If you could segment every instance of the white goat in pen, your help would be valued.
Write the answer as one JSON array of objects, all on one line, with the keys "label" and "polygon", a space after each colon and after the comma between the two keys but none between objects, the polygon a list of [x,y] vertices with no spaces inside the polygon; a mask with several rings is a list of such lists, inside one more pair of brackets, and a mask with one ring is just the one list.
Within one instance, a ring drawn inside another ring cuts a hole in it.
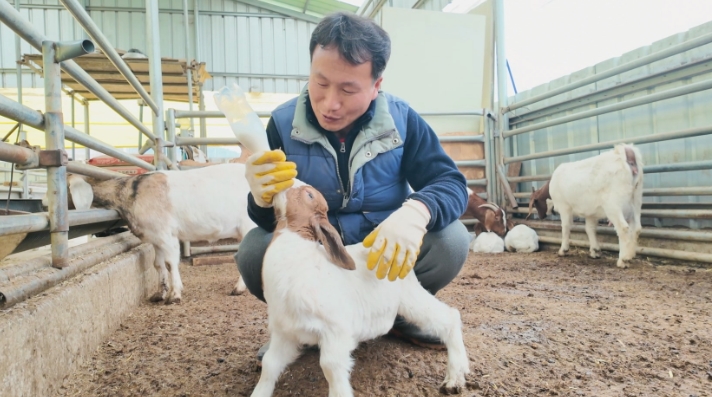
[{"label": "white goat in pen", "polygon": [[564,163],[557,167],[553,173],[548,187],[554,210],[560,214],[562,229],[562,243],[558,254],[563,257],[569,249],[570,230],[573,222],[573,216],[585,217],[585,228],[590,244],[590,257],[595,258],[600,257],[601,251],[596,238],[596,230],[598,219],[607,217],[614,226],[619,239],[619,258],[616,266],[623,268],[627,267],[627,261],[635,257],[638,237],[641,230],[641,217],[643,182],[643,160],[639,149],[631,144],[618,144],[611,150],[590,158],[574,162]]},{"label": "white goat in pen", "polygon": [[535,230],[523,224],[519,224],[510,229],[504,239],[504,244],[507,251],[516,252],[529,253],[537,251],[539,249],[538,236]]},{"label": "white goat in pen", "polygon": [[[247,215],[247,197],[249,186],[245,177],[245,166],[241,162],[215,165],[184,171],[157,171],[130,177],[102,180],[76,175],[68,176],[69,191],[74,203],[85,203],[86,210],[91,203],[94,207],[115,209],[127,223],[131,231],[144,242],[152,244],[155,252],[154,266],[160,274],[161,290],[151,297],[152,302],[163,300],[167,303],[180,303],[183,286],[179,272],[180,252],[179,241],[205,241],[212,242],[227,238],[241,239],[247,232],[256,226]],[[235,287],[236,294],[247,290],[241,276]]]},{"label": "white goat in pen", "polygon": [[377,279],[375,273],[366,267],[368,250],[360,243],[344,247],[338,233],[328,221],[326,200],[316,189],[298,180],[294,186],[275,195],[274,206],[277,223],[273,238],[265,254],[262,270],[264,293],[268,306],[270,346],[263,359],[261,376],[252,397],[267,397],[272,395],[277,380],[284,369],[297,358],[302,344],[319,345],[321,367],[329,385],[329,397],[345,397],[354,395],[349,380],[353,362],[350,354],[360,342],[384,335],[390,330],[398,314],[444,341],[448,352],[447,372],[442,387],[445,392],[459,392],[465,385],[465,375],[469,373],[469,362],[462,335],[459,311],[441,302],[422,287],[413,272],[393,282]]},{"label": "white goat in pen", "polygon": [[471,244],[471,251],[479,253],[500,253],[504,252],[504,242],[502,238],[494,232],[483,232],[478,235]]}]

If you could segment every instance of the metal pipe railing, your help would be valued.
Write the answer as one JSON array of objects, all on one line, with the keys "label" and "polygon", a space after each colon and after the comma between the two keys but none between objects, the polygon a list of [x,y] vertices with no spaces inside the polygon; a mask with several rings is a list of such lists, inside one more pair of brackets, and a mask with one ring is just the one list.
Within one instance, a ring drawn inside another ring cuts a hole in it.
[{"label": "metal pipe railing", "polygon": [[[191,111],[179,110],[175,109],[175,115],[176,119],[183,118],[191,118],[189,117],[198,118],[225,118],[225,114],[220,111]],[[271,111],[255,111],[259,117],[271,117]]]},{"label": "metal pipe railing", "polygon": [[378,1],[374,6],[369,13],[368,18],[372,20],[375,16],[381,9],[387,1],[388,0],[376,0]]},{"label": "metal pipe railing", "polygon": [[695,60],[670,68],[659,71],[652,74],[618,83],[614,85],[561,100],[554,103],[548,103],[536,109],[520,109],[510,119],[511,125],[524,123],[550,116],[555,113],[561,113],[576,108],[593,105],[600,101],[604,101],[642,91],[646,91],[655,87],[697,76],[712,71],[712,55],[701,59]]},{"label": "metal pipe railing", "polygon": [[695,48],[712,42],[712,32],[696,38],[695,38],[646,56],[630,61],[624,64],[596,74],[578,81],[570,83],[542,94],[517,102],[505,107],[505,112],[511,112],[511,111],[555,96],[619,74],[651,63]]},{"label": "metal pipe railing", "polygon": [[[699,162],[676,163],[644,166],[644,174],[685,171],[698,170],[703,170],[712,169],[712,161],[697,161]],[[510,183],[530,182],[537,181],[546,181],[551,179],[551,174],[545,175],[535,175],[527,176],[509,177],[508,179]]]},{"label": "metal pipe railing", "polygon": [[486,162],[485,158],[480,160],[460,160],[454,161],[456,166],[463,167],[484,167],[486,166]]},{"label": "metal pipe railing", "polygon": [[[69,229],[67,209],[68,197],[68,190],[66,176],[66,167],[61,160],[47,167],[47,190],[46,195],[48,203],[48,215],[50,232],[52,267],[63,268],[68,265],[68,233]],[[42,55],[43,59],[45,108],[44,120],[45,132],[45,145],[47,150],[67,154],[64,150],[64,136],[61,91],[61,76],[59,47],[58,43],[51,41],[43,41],[42,46]]]},{"label": "metal pipe railing", "polygon": [[153,133],[158,139],[154,140],[154,165],[159,169],[166,169],[163,158],[160,154],[164,154],[162,145],[165,141],[165,126],[163,106],[162,64],[160,50],[160,33],[158,3],[157,1],[145,1],[146,17],[146,41],[148,52],[148,56],[149,72],[151,95],[156,107],[153,117]]},{"label": "metal pipe railing", "polygon": [[[688,230],[683,230],[667,228],[654,228],[642,227],[640,235],[641,238],[655,238],[681,240],[700,242],[712,242],[712,232],[708,232]],[[518,222],[538,230],[548,230],[561,231],[561,223],[537,221],[519,221]],[[614,227],[602,226],[596,226],[596,233],[610,235],[618,235]],[[574,224],[571,228],[571,232],[576,232],[585,233],[585,225]]]},{"label": "metal pipe railing", "polygon": [[[19,302],[23,301],[75,276],[85,270],[96,264],[116,256],[141,244],[141,241],[129,232],[119,234],[83,244],[77,247],[72,247],[69,252],[69,266],[61,271],[51,272],[43,272],[34,277],[24,277],[14,283],[3,285],[0,291],[0,308],[6,309]],[[24,273],[18,276],[22,276],[32,271],[46,267],[46,261],[42,256],[25,263],[24,269],[17,269]]]},{"label": "metal pipe railing", "polygon": [[439,142],[478,142],[483,143],[485,139],[484,140],[484,135],[470,135],[466,136],[438,136]]},{"label": "metal pipe railing", "polygon": [[237,138],[205,138],[187,137],[175,136],[175,144],[178,146],[186,146],[209,145],[239,145],[240,143]]},{"label": "metal pipe railing", "polygon": [[167,156],[169,161],[175,162],[177,158],[176,150],[177,151],[177,139],[175,132],[176,127],[175,118],[175,109],[167,109],[166,112],[166,129],[167,141],[175,144],[168,148],[168,154]]},{"label": "metal pipe railing", "polygon": [[142,160],[136,157],[118,150],[114,148],[110,145],[90,136],[66,126],[65,127],[65,139],[72,141],[100,152],[111,156],[128,163],[153,172],[156,168],[153,165]]},{"label": "metal pipe railing", "polygon": [[[64,128],[64,138],[71,141],[112,156],[129,163],[151,171],[156,169],[154,166],[138,158],[117,150],[111,146],[99,140],[65,125]],[[0,94],[0,115],[28,125],[39,130],[44,130],[45,126],[44,119],[41,113],[26,106],[18,103]]]},{"label": "metal pipe railing", "polygon": [[521,156],[505,158],[503,162],[508,163],[524,161],[536,159],[553,157],[610,148],[614,147],[616,144],[625,143],[639,144],[693,137],[712,133],[712,126],[700,127],[676,131],[629,138],[624,138],[612,141],[591,144],[574,147],[530,154]]},{"label": "metal pipe railing", "polygon": [[0,161],[11,162],[23,166],[27,166],[38,163],[37,154],[33,150],[23,147],[2,142],[0,142]]},{"label": "metal pipe railing", "polygon": [[[488,184],[488,180],[486,179],[468,179],[467,181],[467,185],[470,186],[487,186]],[[489,197],[489,192],[488,195]]]},{"label": "metal pipe railing", "polygon": [[[4,217],[0,223],[0,235],[20,233],[27,233],[48,230],[50,226],[48,212],[35,213],[24,215],[16,215]],[[117,211],[105,209],[92,209],[88,210],[71,210],[67,211],[68,223],[69,227],[87,224],[121,219]]]},{"label": "metal pipe railing", "polygon": [[[643,189],[643,196],[691,196],[712,195],[712,187],[678,187],[676,188],[663,188]],[[529,198],[532,194],[529,192],[519,192],[514,194],[514,198]]]},{"label": "metal pipe railing", "polygon": [[[185,55],[186,63],[190,58],[190,46],[189,31],[188,8],[188,0],[183,0],[183,17],[184,21],[185,41]],[[193,109],[193,96],[192,67],[188,64],[186,68],[188,91],[188,102],[189,110],[192,111]],[[188,120],[190,120],[190,130],[194,132],[194,121],[192,117]],[[196,41],[196,47],[198,44]]]},{"label": "metal pipe railing", "polygon": [[423,117],[438,116],[458,117],[461,116],[484,116],[484,110],[476,110],[478,111],[458,112],[419,112],[418,114]]},{"label": "metal pipe railing", "polygon": [[[712,254],[665,249],[645,247],[637,247],[636,252],[639,255],[651,256],[690,261],[712,263]],[[561,238],[543,236],[539,236],[539,243],[561,245]],[[619,248],[618,244],[604,243],[599,243],[599,245],[602,250],[618,252]],[[586,248],[590,246],[588,241],[574,240],[570,240],[569,245]]]},{"label": "metal pipe railing", "polygon": [[70,161],[67,165],[67,171],[71,173],[83,175],[88,176],[95,178],[104,180],[118,178],[127,177],[127,175],[121,173],[79,162],[74,161]]},{"label": "metal pipe railing", "polygon": [[190,255],[209,253],[224,252],[234,252],[239,250],[239,244],[232,244],[230,245],[203,246],[194,246],[190,247]]},{"label": "metal pipe railing", "polygon": [[652,165],[644,166],[644,173],[650,174],[652,173],[676,172],[680,171],[701,170],[712,169],[712,161],[708,160],[709,161],[701,161],[681,163],[666,164]]},{"label": "metal pipe railing", "polygon": [[497,176],[501,183],[503,189],[510,204],[513,208],[517,208],[518,204],[514,196],[510,185],[507,179],[503,166],[499,165],[496,168]]},{"label": "metal pipe railing", "polygon": [[[641,217],[658,218],[694,219],[692,218],[701,219],[712,219],[712,210],[697,210],[675,209],[641,209]],[[518,208],[512,211],[515,213],[527,215],[529,212],[528,208]]]},{"label": "metal pipe railing", "polygon": [[505,132],[504,137],[509,137],[521,134],[582,119],[629,108],[662,100],[706,90],[712,88],[712,79],[703,81],[654,93],[585,111],[579,112],[569,115],[519,128],[513,129]]},{"label": "metal pipe railing", "polygon": [[[72,60],[67,60],[60,63],[61,68],[68,74],[100,99],[121,116],[145,135],[152,140],[156,138],[148,128],[141,123],[125,108],[104,88]],[[6,1],[0,1],[0,20],[37,50],[42,51],[42,42],[49,39],[42,34],[13,7]]]},{"label": "metal pipe railing", "polygon": [[69,12],[77,21],[100,48],[114,66],[155,113],[159,112],[158,106],[152,99],[149,94],[143,87],[141,83],[115,49],[78,0],[60,0],[61,2]]}]

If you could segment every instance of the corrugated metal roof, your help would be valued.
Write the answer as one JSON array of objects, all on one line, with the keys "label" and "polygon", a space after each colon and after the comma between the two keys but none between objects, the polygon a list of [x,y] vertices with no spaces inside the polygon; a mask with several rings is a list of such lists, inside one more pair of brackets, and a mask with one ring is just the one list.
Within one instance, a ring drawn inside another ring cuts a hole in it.
[{"label": "corrugated metal roof", "polygon": [[341,10],[354,12],[359,8],[353,5],[336,0],[261,0],[262,2],[271,4],[306,14],[321,17],[330,13]]}]

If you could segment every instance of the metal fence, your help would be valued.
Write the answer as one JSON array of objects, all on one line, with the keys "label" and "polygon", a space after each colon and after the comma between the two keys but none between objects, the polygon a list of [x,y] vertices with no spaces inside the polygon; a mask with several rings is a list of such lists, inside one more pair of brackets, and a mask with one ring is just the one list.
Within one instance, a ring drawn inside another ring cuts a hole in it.
[{"label": "metal fence", "polygon": [[[71,42],[54,41],[43,35],[8,2],[0,1],[0,20],[33,47],[42,52],[45,92],[45,113],[31,109],[5,96],[0,96],[0,115],[14,120],[21,124],[45,131],[46,150],[0,142],[0,160],[14,163],[18,169],[46,169],[48,212],[25,215],[4,216],[0,218],[0,236],[17,233],[27,233],[45,230],[50,231],[52,267],[63,268],[68,267],[68,234],[70,226],[120,219],[116,211],[100,210],[78,211],[68,209],[67,185],[66,176],[68,171],[102,178],[115,177],[120,174],[82,163],[69,161],[65,148],[65,139],[114,157],[147,170],[161,169],[171,164],[160,155],[165,144],[161,139],[164,135],[162,104],[161,60],[157,37],[158,13],[157,2],[146,1],[147,25],[147,42],[149,50],[149,70],[151,81],[151,96],[146,92],[123,60],[93,22],[78,0],[62,0],[63,4],[86,31],[93,40],[83,40]],[[62,92],[60,70],[64,71],[107,104],[145,135],[153,144],[156,155],[153,165],[123,152],[70,126],[65,125],[60,98]],[[153,132],[144,126],[105,89],[71,59],[94,51],[95,42],[153,111]]]},{"label": "metal fence", "polygon": [[[686,33],[672,37],[539,88],[510,98],[506,96],[507,79],[500,79],[498,90],[500,100],[497,117],[496,158],[490,159],[500,176],[501,188],[493,197],[497,202],[507,204],[512,213],[523,215],[528,213],[526,201],[531,195],[532,187],[540,188],[559,164],[594,156],[618,143],[632,143],[640,147],[644,157],[644,178],[643,229],[640,238],[677,240],[684,242],[712,242],[712,233],[698,230],[684,230],[669,228],[674,225],[694,229],[712,226],[712,176],[703,170],[712,170],[712,118],[707,116],[712,100],[712,23]],[[680,259],[712,262],[712,253],[706,249],[695,251],[642,246],[638,254]],[[561,229],[559,223],[533,221],[525,223],[543,233]],[[498,76],[504,76],[504,41],[497,39]],[[508,178],[503,169],[521,163],[522,175]],[[497,38],[503,37],[502,13],[497,16]],[[560,238],[543,236],[541,242],[559,244]],[[613,228],[600,226],[598,233],[615,235]],[[603,249],[618,250],[617,245],[607,244]],[[582,232],[583,226],[574,226],[573,231]],[[513,192],[510,186],[519,186],[518,192]],[[576,242],[583,247],[588,242]]]}]

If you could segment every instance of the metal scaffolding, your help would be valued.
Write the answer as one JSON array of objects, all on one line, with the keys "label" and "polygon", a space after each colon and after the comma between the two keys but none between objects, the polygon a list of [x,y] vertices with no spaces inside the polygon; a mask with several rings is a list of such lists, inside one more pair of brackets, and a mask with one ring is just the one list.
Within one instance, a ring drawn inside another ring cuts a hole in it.
[{"label": "metal scaffolding", "polygon": [[[155,143],[155,154],[161,153],[161,138],[164,134],[162,107],[163,102],[158,31],[158,11],[156,2],[147,2],[147,44],[152,50],[149,56],[152,97],[148,97],[146,92],[128,67],[103,35],[77,0],[61,0],[64,5],[93,39],[70,42],[53,41],[45,37],[8,2],[0,2],[0,20],[20,37],[42,52],[42,65],[45,89],[45,109],[44,114],[29,108],[4,96],[0,96],[0,115],[45,132],[45,150],[0,142],[0,160],[15,163],[18,169],[24,170],[41,168],[47,170],[47,192],[48,212],[0,217],[0,236],[11,234],[49,230],[51,238],[52,266],[58,268],[68,267],[68,232],[70,226],[120,219],[115,210],[92,210],[84,211],[68,210],[67,171],[103,178],[125,176],[90,165],[69,161],[64,145],[65,139],[119,159],[147,170],[156,170],[155,166],[119,150],[85,133],[65,125],[61,102],[62,85],[61,69],[73,77],[76,81],[103,101]],[[95,41],[153,110],[154,130],[150,131],[131,114],[95,80],[71,59],[94,52]],[[85,102],[85,126],[88,130],[88,103]],[[161,156],[155,155],[156,160],[161,167]],[[21,82],[17,96],[21,101]]]}]

